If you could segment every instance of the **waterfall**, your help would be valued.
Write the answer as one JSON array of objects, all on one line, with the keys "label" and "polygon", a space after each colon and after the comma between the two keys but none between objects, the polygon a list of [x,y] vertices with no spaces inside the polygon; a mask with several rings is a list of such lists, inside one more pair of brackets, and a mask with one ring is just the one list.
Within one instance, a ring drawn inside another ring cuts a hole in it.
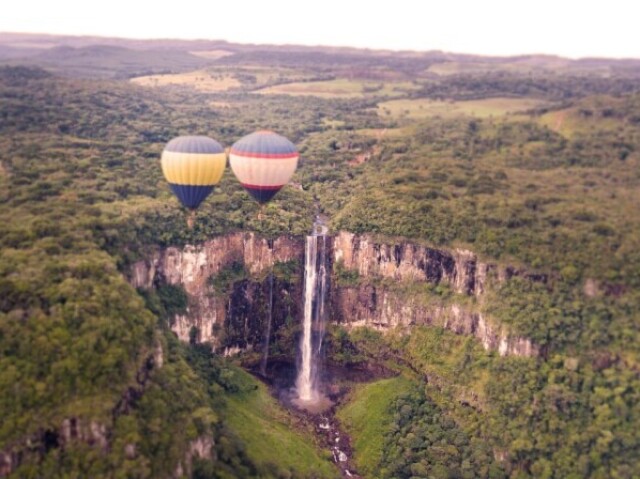
[{"label": "waterfall", "polygon": [[305,254],[304,307],[303,329],[300,344],[300,360],[296,385],[297,393],[300,401],[309,403],[317,401],[321,398],[318,381],[321,351],[324,332],[325,310],[325,298],[327,286],[326,247],[326,227],[318,220],[314,225],[314,230],[312,235],[306,237]]},{"label": "waterfall", "polygon": [[269,275],[269,289],[268,308],[267,327],[263,350],[263,355],[260,367],[260,374],[264,377],[266,377],[266,373],[268,361],[268,356],[269,352],[271,331],[272,327],[273,305],[273,270]]}]

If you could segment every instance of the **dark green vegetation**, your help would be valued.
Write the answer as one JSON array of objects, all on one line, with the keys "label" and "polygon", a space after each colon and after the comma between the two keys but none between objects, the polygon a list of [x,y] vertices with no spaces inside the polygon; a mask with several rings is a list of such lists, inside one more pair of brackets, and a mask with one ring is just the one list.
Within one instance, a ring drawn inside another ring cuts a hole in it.
[{"label": "dark green vegetation", "polygon": [[396,398],[388,407],[395,412],[390,430],[386,434],[382,476],[401,477],[421,476],[439,478],[460,477],[464,478],[487,477],[503,477],[503,473],[498,466],[493,464],[494,460],[490,447],[479,438],[470,439],[457,425],[452,417],[443,412],[433,401],[426,396],[423,389],[417,387],[407,393]]},{"label": "dark green vegetation", "polygon": [[[557,354],[546,360],[501,357],[485,351],[475,340],[455,335],[442,329],[421,327],[413,330],[411,336],[384,338],[378,334],[357,331],[350,346],[363,355],[395,365],[407,379],[373,383],[357,391],[339,416],[355,437],[356,459],[372,477],[412,477],[413,471],[428,465],[430,473],[422,477],[542,477],[546,478],[617,477],[634,477],[638,466],[637,460],[639,447],[637,430],[639,379],[636,371],[614,367],[609,357],[599,356],[590,362],[584,358]],[[422,382],[422,388],[408,392]],[[379,453],[384,444],[385,456]]]},{"label": "dark green vegetation", "polygon": [[[330,478],[338,477],[338,473],[330,463],[320,456],[313,443],[304,442],[299,434],[293,432],[299,425],[283,411],[262,383],[256,388],[249,391],[240,391],[232,396],[224,413],[229,426],[243,442],[247,456],[264,470],[269,472],[275,477],[307,477]],[[235,369],[235,374],[241,376],[249,376],[245,371]]]},{"label": "dark green vegetation", "polygon": [[[21,453],[22,460],[15,477],[162,477],[172,473],[197,438],[212,437],[214,467],[197,466],[204,471],[197,477],[288,477],[293,467],[296,477],[328,467],[308,446],[299,470],[291,462],[273,465],[247,454],[245,445],[222,419],[233,403],[234,391],[255,386],[245,377],[243,385],[229,378],[228,369],[182,347],[169,337],[163,368],[153,367],[154,357],[169,319],[187,305],[179,288],[163,287],[142,299],[126,282],[120,272],[149,245],[192,242],[252,224],[274,234],[306,231],[310,224],[310,199],[289,188],[267,209],[265,221],[256,221],[257,208],[229,174],[212,202],[200,212],[199,224],[192,232],[185,230],[185,216],[163,184],[157,158],[165,139],[194,126],[193,110],[202,109],[195,102],[188,106],[182,96],[163,100],[128,85],[56,79],[38,70],[19,68],[0,71],[2,174],[0,289],[0,413],[3,418],[0,433],[1,451]],[[61,449],[63,421],[72,417],[82,432],[97,424],[101,428],[92,442],[109,442],[109,454],[78,440]],[[281,412],[266,420],[275,428],[284,429]],[[218,115],[207,115],[201,117],[225,125]],[[301,441],[295,433],[289,432],[290,442]]]},{"label": "dark green vegetation", "polygon": [[[121,276],[128,266],[152,247],[196,243],[230,231],[255,230],[269,237],[309,232],[316,199],[335,229],[402,237],[439,246],[464,246],[488,260],[513,264],[548,280],[532,282],[516,277],[490,287],[479,309],[542,347],[540,358],[504,358],[485,352],[477,341],[435,329],[417,328],[407,337],[336,333],[331,344],[333,357],[347,363],[370,356],[402,370],[404,377],[363,387],[345,408],[344,418],[351,421],[357,462],[374,477],[634,478],[640,475],[639,353],[640,283],[640,109],[638,62],[574,62],[555,72],[553,67],[502,71],[498,59],[486,60],[496,68],[470,72],[456,64],[453,75],[439,76],[425,70],[452,60],[435,53],[419,59],[353,51],[284,54],[282,49],[203,45],[202,49],[224,48],[237,54],[207,63],[209,69],[234,75],[242,86],[230,92],[204,93],[185,87],[141,88],[122,81],[63,79],[38,68],[0,67],[0,451],[23,453],[14,477],[169,477],[180,462],[197,477],[294,477],[333,474],[305,435],[289,431],[290,419],[252,378],[200,347],[180,345],[166,329],[171,318],[187,306],[183,290],[167,287],[138,295]],[[246,133],[265,126],[292,138],[303,153],[294,186],[284,188],[258,221],[258,208],[229,173],[200,210],[194,230],[185,229],[185,217],[162,178],[158,159],[164,143],[177,134],[208,134],[228,146]],[[479,119],[467,116],[414,120],[387,117],[375,108],[389,89],[381,88],[353,99],[252,94],[257,87],[307,79],[318,81],[348,78],[385,83],[412,82],[404,98],[461,100],[495,97],[530,97],[549,102],[538,111]],[[111,64],[86,62],[73,75],[101,76],[99,67],[107,65],[111,77],[149,73],[145,64],[122,73],[118,64],[129,52],[101,49],[116,57]],[[220,293],[246,275],[239,266],[210,279]],[[193,443],[211,438],[211,461],[187,460]],[[337,264],[334,270],[338,285],[355,285],[363,279]],[[280,263],[274,269],[275,278],[290,282],[301,265]],[[300,454],[289,456],[264,449],[264,441],[288,444]],[[63,423],[72,417],[83,439],[65,442]],[[275,352],[294,342],[290,331],[271,346]],[[170,71],[184,70],[172,58],[159,61]],[[274,76],[259,77],[264,69],[274,69]],[[159,367],[158,347],[165,352]]]},{"label": "dark green vegetation", "polygon": [[340,420],[355,439],[354,445],[358,470],[362,474],[367,476],[374,475],[386,456],[384,438],[393,420],[391,403],[396,399],[409,391],[412,385],[410,381],[401,376],[394,378],[381,380],[373,383],[361,385],[353,391],[348,403],[337,415]]}]

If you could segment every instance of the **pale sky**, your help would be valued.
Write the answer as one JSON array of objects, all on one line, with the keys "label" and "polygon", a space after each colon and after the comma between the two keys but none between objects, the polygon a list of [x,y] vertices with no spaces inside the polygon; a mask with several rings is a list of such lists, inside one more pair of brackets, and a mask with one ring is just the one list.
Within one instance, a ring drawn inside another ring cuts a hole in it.
[{"label": "pale sky", "polygon": [[326,0],[201,0],[156,1],[140,0],[5,0],[0,10],[0,32],[23,32],[110,36],[137,38],[221,39],[234,42],[253,43],[349,46],[401,50],[441,50],[449,52],[500,55],[544,53],[573,57],[595,56],[640,58],[640,2],[636,0],[535,0],[388,0],[384,1]]}]

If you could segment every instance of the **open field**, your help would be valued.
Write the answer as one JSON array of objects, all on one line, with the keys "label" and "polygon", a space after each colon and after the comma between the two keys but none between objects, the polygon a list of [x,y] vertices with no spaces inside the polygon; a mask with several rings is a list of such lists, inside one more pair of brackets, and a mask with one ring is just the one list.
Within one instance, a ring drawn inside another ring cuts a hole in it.
[{"label": "open field", "polygon": [[243,380],[253,385],[256,389],[249,391],[236,393],[229,399],[225,413],[225,419],[246,445],[246,453],[254,462],[265,468],[276,463],[281,470],[286,469],[293,472],[293,477],[311,477],[314,472],[325,478],[337,477],[337,471],[331,464],[309,440],[309,438],[296,431],[296,426],[291,418],[270,394],[266,386],[240,370],[235,370],[236,374],[243,376]]},{"label": "open field", "polygon": [[215,50],[194,51],[188,52],[191,54],[203,58],[212,60],[216,60],[228,56],[233,55],[233,52],[226,50],[217,49]]},{"label": "open field", "polygon": [[411,386],[411,382],[402,376],[389,379],[385,379],[372,383],[360,385],[353,392],[348,403],[339,410],[338,415],[339,420],[355,439],[353,446],[355,450],[355,459],[359,472],[367,475],[375,473],[375,469],[380,462],[384,453],[384,436],[393,419],[389,405],[395,398],[407,392]]},{"label": "open field", "polygon": [[185,73],[173,74],[153,75],[133,78],[131,81],[136,84],[149,87],[157,87],[173,85],[185,86],[189,86],[204,92],[217,92],[224,91],[241,86],[240,82],[232,76],[227,74],[212,73],[202,70],[199,70]]},{"label": "open field", "polygon": [[488,72],[492,65],[486,63],[472,62],[443,62],[441,63],[436,63],[430,66],[426,71],[429,73],[434,73],[443,76],[466,73]]},{"label": "open field", "polygon": [[463,101],[440,101],[428,99],[409,99],[393,100],[379,104],[378,113],[383,117],[418,119],[439,116],[445,118],[451,118],[465,115],[483,118],[487,117],[504,115],[524,111],[544,105],[544,101],[528,98],[487,98],[487,99]]},{"label": "open field", "polygon": [[282,94],[294,96],[314,96],[324,98],[361,98],[367,96],[400,96],[415,88],[413,84],[409,82],[386,83],[356,80],[351,80],[342,78],[338,79],[325,81],[301,82],[291,83],[273,86],[258,91],[258,93],[267,94]]},{"label": "open field", "polygon": [[379,140],[386,138],[400,138],[410,134],[410,130],[407,128],[389,128],[375,129],[370,128],[366,129],[361,129],[356,131],[357,134],[362,135],[373,137]]},{"label": "open field", "polygon": [[509,61],[495,62],[456,61],[436,63],[430,66],[427,70],[428,73],[434,73],[441,76],[445,76],[459,74],[473,74],[500,71],[519,74],[528,74],[534,72],[541,73],[546,71],[550,71],[566,73],[576,73],[602,75],[605,76],[611,74],[611,67],[595,63],[591,64],[582,64],[578,65],[567,59],[548,55],[535,55],[530,57],[514,58]]},{"label": "open field", "polygon": [[622,114],[629,106],[626,101],[607,96],[597,96],[582,101],[580,105],[546,113],[539,118],[540,123],[570,139],[577,134],[593,134],[599,131],[614,132],[629,123],[633,124],[634,120],[630,121]]},{"label": "open field", "polygon": [[[258,66],[251,66],[230,69],[213,67],[177,74],[163,74],[144,76],[133,78],[132,82],[143,86],[154,87],[172,85],[188,86],[205,93],[213,93],[226,91],[235,88],[244,87],[245,90],[253,90],[284,82],[298,82],[311,78],[310,74],[303,71],[283,68],[266,68]],[[210,55],[205,58],[212,59],[228,56],[222,50],[207,52],[193,52],[203,58],[203,54]]]}]

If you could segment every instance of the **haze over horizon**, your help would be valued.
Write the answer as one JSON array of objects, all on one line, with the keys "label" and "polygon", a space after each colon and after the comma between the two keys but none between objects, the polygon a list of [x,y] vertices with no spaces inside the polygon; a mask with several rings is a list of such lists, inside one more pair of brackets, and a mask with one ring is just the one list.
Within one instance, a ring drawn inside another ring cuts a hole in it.
[{"label": "haze over horizon", "polygon": [[605,10],[594,4],[545,0],[524,6],[503,0],[489,0],[483,3],[460,0],[439,4],[424,4],[419,6],[408,0],[397,0],[392,9],[380,2],[369,3],[366,7],[333,0],[311,5],[287,0],[275,0],[267,4],[244,0],[202,7],[196,0],[183,0],[179,5],[159,6],[147,1],[133,3],[122,0],[115,0],[103,8],[76,0],[63,0],[53,3],[26,0],[6,8],[0,21],[0,32],[8,32],[115,37],[142,39],[166,38],[177,39],[223,40],[241,43],[314,45],[416,51],[440,50],[448,52],[487,55],[549,54],[575,58],[585,57],[640,58],[640,44],[637,40],[635,20],[638,8],[622,0],[610,0]]}]

